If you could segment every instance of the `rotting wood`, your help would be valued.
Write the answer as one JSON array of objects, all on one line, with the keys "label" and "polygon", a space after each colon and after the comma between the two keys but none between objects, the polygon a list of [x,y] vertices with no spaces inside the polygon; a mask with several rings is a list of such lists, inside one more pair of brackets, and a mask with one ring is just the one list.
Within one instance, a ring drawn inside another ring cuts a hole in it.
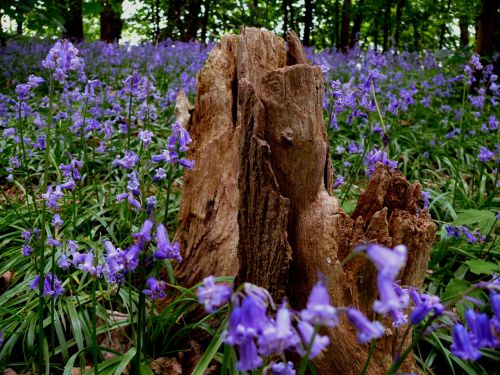
[{"label": "rotting wood", "polygon": [[[371,318],[375,318],[371,307],[377,295],[374,267],[364,257],[356,257],[341,270],[338,264],[359,244],[378,243],[391,247],[403,243],[408,247],[408,264],[400,273],[401,285],[422,286],[435,229],[428,212],[419,207],[421,189],[418,183],[410,184],[400,172],[379,164],[352,215],[347,215],[331,192],[331,170],[329,162],[329,150],[322,110],[323,76],[319,67],[308,65],[303,48],[294,33],[289,33],[288,52],[283,40],[267,31],[245,27],[239,36],[225,35],[210,54],[204,67],[197,78],[197,97],[189,128],[193,141],[188,157],[196,161],[195,169],[185,172],[184,190],[180,210],[180,220],[176,240],[180,241],[184,262],[177,266],[176,273],[182,285],[190,286],[210,275],[234,275],[238,282],[249,281],[269,289],[278,302],[285,294],[294,309],[303,308],[320,272],[330,277],[329,292],[333,306],[355,306]],[[355,330],[343,320],[339,327],[328,330],[332,343],[326,353],[315,361],[320,374],[359,374],[367,358],[369,346],[357,344]],[[386,336],[379,340],[367,374],[379,375],[388,367],[407,328],[387,329]],[[416,369],[413,358],[409,357],[402,370],[408,372]]]}]

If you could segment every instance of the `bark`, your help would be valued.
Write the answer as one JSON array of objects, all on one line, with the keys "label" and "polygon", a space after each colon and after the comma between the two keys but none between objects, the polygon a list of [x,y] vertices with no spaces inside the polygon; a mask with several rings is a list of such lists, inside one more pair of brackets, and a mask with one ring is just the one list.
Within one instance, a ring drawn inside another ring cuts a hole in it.
[{"label": "bark", "polygon": [[100,40],[110,43],[118,42],[120,38],[123,25],[123,21],[121,19],[121,12],[122,0],[116,0],[112,2],[108,0],[101,0],[100,25]]},{"label": "bark", "polygon": [[469,24],[467,20],[463,18],[459,20],[460,38],[460,46],[463,47],[467,47],[469,44],[469,34],[468,30]]},{"label": "bark", "polygon": [[209,20],[211,0],[205,0],[204,3],[204,10],[203,17],[201,23],[201,34],[200,38],[202,43],[206,43],[207,33],[208,24]]},{"label": "bark", "polygon": [[163,33],[162,38],[170,38],[175,40],[177,35],[183,35],[183,30],[181,20],[181,15],[183,14],[184,2],[181,0],[170,0],[167,11],[167,25]]},{"label": "bark", "polygon": [[476,53],[482,56],[486,55],[491,53],[493,48],[494,34],[495,36],[497,22],[498,12],[500,4],[500,0],[483,0],[481,10],[479,24],[479,30],[477,40]]},{"label": "bark", "polygon": [[200,28],[201,24],[200,14],[201,10],[201,0],[191,0],[188,4],[187,10],[188,12],[184,14],[184,32],[182,35],[181,40],[185,41],[185,42],[197,39],[197,33]]},{"label": "bark", "polygon": [[[440,29],[439,48],[440,49],[444,48],[444,44],[447,28],[447,20],[442,20],[442,24]],[[443,15],[448,13],[450,9],[451,4],[451,0],[442,0],[441,5],[441,14]]]},{"label": "bark", "polygon": [[[175,240],[180,242],[184,261],[176,267],[176,275],[183,286],[191,286],[209,275],[234,275],[238,283],[248,281],[267,288],[278,302],[286,295],[294,309],[303,308],[319,273],[330,276],[329,293],[334,306],[355,306],[374,318],[371,307],[377,295],[374,267],[363,257],[357,257],[341,269],[338,265],[357,245],[374,242],[392,246],[403,243],[409,248],[408,263],[399,276],[402,285],[422,286],[435,229],[427,211],[420,208],[421,186],[417,183],[409,184],[400,172],[379,164],[351,217],[342,210],[338,201],[331,193],[331,167],[329,163],[329,150],[322,109],[323,75],[319,67],[308,65],[305,54],[296,34],[289,33],[287,53],[284,41],[271,33],[253,28],[244,28],[239,36],[225,35],[210,54],[205,66],[197,77],[197,95],[193,117],[182,121],[188,125],[193,141],[188,157],[196,161],[195,169],[185,172],[183,197],[181,201],[179,226]],[[324,355],[314,361],[320,374],[360,374],[368,355],[369,345],[359,345],[354,330],[346,321],[327,332],[333,343],[342,343],[342,347],[332,345]],[[397,330],[388,329],[385,336],[379,340],[367,374],[379,375],[387,369],[402,339],[405,326]],[[413,358],[409,357],[402,370],[407,373],[416,369]]]},{"label": "bark", "polygon": [[384,18],[383,29],[383,52],[387,51],[388,47],[390,33],[391,21],[391,9],[392,1],[390,0],[385,0]]},{"label": "bark", "polygon": [[343,52],[346,53],[349,45],[349,34],[350,20],[351,4],[351,0],[344,0],[342,11],[341,37],[341,41],[340,46]]},{"label": "bark", "polygon": [[336,0],[335,3],[334,25],[334,31],[333,35],[335,43],[335,44],[338,50],[341,46],[340,35],[340,21],[341,17],[339,0]]},{"label": "bark", "polygon": [[312,43],[311,42],[310,38],[312,25],[313,11],[313,4],[312,0],[305,0],[305,5],[304,26],[304,45],[308,46]]},{"label": "bark", "polygon": [[405,5],[405,0],[399,0],[397,1],[396,12],[396,23],[394,37],[395,48],[399,48],[399,44],[401,35],[401,25],[402,19],[403,9]]},{"label": "bark", "polygon": [[83,21],[82,0],[67,0],[69,1],[62,0],[61,3],[63,6],[63,11],[65,15],[64,19],[64,30],[62,35],[64,39],[68,39],[74,42],[78,42],[83,41],[84,37],[83,28]]},{"label": "bark", "polygon": [[352,49],[359,40],[359,36],[361,29],[361,25],[363,20],[364,0],[361,0],[357,2],[356,9],[354,16],[354,20],[353,25],[351,32],[350,43],[350,49],[351,47]]}]

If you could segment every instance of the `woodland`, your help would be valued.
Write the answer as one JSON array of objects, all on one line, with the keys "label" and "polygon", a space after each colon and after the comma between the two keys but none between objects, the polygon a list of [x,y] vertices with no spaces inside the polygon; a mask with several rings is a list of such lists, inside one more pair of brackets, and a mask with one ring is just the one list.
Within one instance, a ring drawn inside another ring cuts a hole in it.
[{"label": "woodland", "polygon": [[295,375],[497,374],[500,361],[500,81],[500,0],[285,0],[278,2],[255,0],[3,0],[0,5],[0,360],[2,374]]}]

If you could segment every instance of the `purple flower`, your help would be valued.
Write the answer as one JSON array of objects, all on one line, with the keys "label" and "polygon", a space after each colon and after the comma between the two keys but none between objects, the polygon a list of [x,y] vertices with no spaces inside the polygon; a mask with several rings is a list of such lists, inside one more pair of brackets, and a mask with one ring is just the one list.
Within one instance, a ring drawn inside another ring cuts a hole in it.
[{"label": "purple flower", "polygon": [[293,328],[291,322],[291,313],[284,303],[278,310],[275,321],[269,320],[259,337],[259,343],[260,353],[267,357],[273,354],[282,355],[286,349],[296,349],[300,348],[301,340]]},{"label": "purple flower", "polygon": [[381,276],[390,279],[395,280],[399,272],[404,266],[406,264],[407,254],[407,249],[405,245],[398,245],[392,250],[383,246],[375,244],[367,245],[366,251],[369,258],[374,264]]},{"label": "purple flower", "polygon": [[491,307],[493,311],[494,315],[494,316],[491,320],[491,324],[492,324],[497,334],[500,333],[500,294],[494,293],[494,291],[491,295],[490,300]]},{"label": "purple flower", "polygon": [[495,156],[495,153],[488,150],[488,148],[481,146],[480,148],[480,152],[477,157],[482,162],[487,162],[491,160],[494,160]]},{"label": "purple flower", "polygon": [[296,371],[294,370],[293,363],[291,362],[286,363],[282,362],[278,363],[272,363],[268,366],[266,367],[264,371],[264,375],[295,375]]},{"label": "purple flower", "polygon": [[256,345],[253,339],[247,339],[242,342],[239,346],[239,353],[240,357],[237,363],[237,369],[240,371],[247,371],[254,370],[260,367],[263,362],[262,357],[258,356],[257,349]]},{"label": "purple flower", "polygon": [[434,310],[434,315],[437,316],[441,314],[444,310],[444,306],[440,302],[439,297],[433,295],[425,294],[419,294],[413,289],[410,290],[410,295],[415,305],[410,317],[412,324],[416,325],[420,323],[426,316],[431,310]]},{"label": "purple flower", "polygon": [[[54,298],[63,294],[64,290],[60,281],[57,276],[52,274],[53,273],[48,273],[44,278],[43,290],[42,295],[45,296],[51,296]],[[40,275],[37,275],[34,279],[30,284],[30,288],[36,291],[39,291]]]},{"label": "purple flower", "polygon": [[131,173],[127,175],[128,179],[127,189],[135,196],[138,197],[140,196],[140,183],[138,179],[135,171],[132,171]]},{"label": "purple flower", "polygon": [[336,179],[332,187],[335,189],[344,184],[345,182],[345,178],[342,176],[337,174]]},{"label": "purple flower", "polygon": [[259,303],[249,296],[245,296],[242,301],[240,306],[235,306],[230,314],[229,325],[225,333],[225,343],[232,346],[241,344],[243,342],[258,337],[262,332],[268,323],[268,319],[266,315],[266,307]]},{"label": "purple flower", "polygon": [[375,301],[373,305],[374,311],[381,313],[385,313],[390,311],[396,308],[396,310],[405,308],[408,306],[409,300],[407,293],[398,293],[395,284],[392,279],[386,277],[379,273],[377,277],[377,284],[379,292],[380,299]]},{"label": "purple flower", "polygon": [[23,256],[29,256],[32,252],[33,250],[31,246],[25,244],[24,246],[23,244],[21,251]]},{"label": "purple flower", "polygon": [[145,295],[147,295],[151,300],[162,299],[160,298],[165,298],[166,294],[165,295],[166,284],[164,281],[160,280],[156,280],[155,278],[151,277],[146,280],[147,288],[142,291]]},{"label": "purple flower", "polygon": [[429,204],[430,192],[422,191],[422,196],[424,203],[424,209],[428,209],[429,208]]},{"label": "purple flower", "polygon": [[357,328],[358,332],[358,341],[363,344],[380,337],[384,334],[385,330],[381,323],[377,321],[371,322],[358,310],[354,308],[349,308],[347,311],[347,315],[350,322]]},{"label": "purple flower", "polygon": [[138,246],[142,249],[144,249],[145,243],[151,241],[151,231],[153,227],[154,223],[150,220],[148,219],[146,220],[145,220],[141,229],[139,232],[133,234],[132,237],[137,240],[138,244]]},{"label": "purple flower", "polygon": [[57,227],[58,227],[62,226],[64,222],[61,218],[59,214],[54,214],[53,218],[51,222],[52,226]]},{"label": "purple flower", "polygon": [[175,122],[172,126],[172,132],[168,140],[168,147],[171,151],[175,151],[175,143],[178,143],[180,152],[184,152],[188,151],[189,147],[188,146],[192,140],[188,132],[179,122]]},{"label": "purple flower", "polygon": [[305,321],[300,321],[298,324],[298,329],[304,345],[305,350],[304,348],[299,354],[304,357],[307,353],[307,349],[310,345],[309,359],[313,359],[323,351],[330,343],[329,336],[322,336],[315,332],[315,330],[312,325]]},{"label": "purple flower", "polygon": [[75,70],[81,71],[83,68],[83,63],[82,59],[78,57],[78,50],[73,45],[73,44],[66,40],[58,40],[49,52],[45,60],[42,61],[42,66],[47,69],[50,69],[54,71],[53,75],[56,80],[64,82],[67,77],[68,71]]},{"label": "purple flower", "polygon": [[204,279],[202,286],[198,287],[197,292],[198,299],[200,303],[204,305],[206,311],[210,313],[214,312],[217,308],[228,301],[231,294],[231,289],[228,285],[220,284],[216,284],[214,276],[209,276]]},{"label": "purple flower", "polygon": [[159,181],[164,180],[167,176],[165,169],[161,168],[157,168],[159,169],[156,169],[156,173],[155,176],[153,176],[152,180],[155,182]]},{"label": "purple flower", "polygon": [[178,242],[171,244],[168,235],[166,228],[163,224],[158,224],[156,233],[157,245],[157,249],[153,254],[156,259],[174,259],[178,262],[182,262],[182,258],[180,254],[180,246]]},{"label": "purple flower", "polygon": [[481,357],[481,354],[477,347],[473,345],[465,327],[461,323],[456,323],[453,328],[453,342],[450,348],[453,354],[458,357],[464,360],[470,360],[475,361]]},{"label": "purple flower", "polygon": [[157,203],[157,199],[156,196],[151,196],[147,198],[146,199],[146,203],[147,207],[146,210],[147,214],[152,215],[154,208]]},{"label": "purple flower", "polygon": [[380,162],[386,165],[392,169],[397,167],[397,162],[392,160],[388,159],[387,153],[385,151],[375,148],[371,150],[363,162],[368,168],[365,173],[370,176],[371,176],[375,170],[376,163]]},{"label": "purple flower", "polygon": [[494,349],[499,346],[500,342],[493,334],[492,330],[492,326],[488,317],[486,313],[476,313],[473,309],[468,309],[465,313],[465,318],[470,330],[470,336],[472,344],[479,348],[485,348],[485,347]]},{"label": "purple flower", "polygon": [[60,241],[57,240],[50,237],[49,237],[46,242],[46,245],[51,246],[60,246]]},{"label": "purple flower", "polygon": [[125,169],[132,169],[136,165],[139,160],[139,158],[135,152],[131,151],[125,151],[124,157],[122,158],[121,159],[118,155],[113,162],[113,166],[117,166],[122,168]]},{"label": "purple flower", "polygon": [[152,132],[148,131],[144,130],[146,131],[140,131],[139,130],[138,135],[139,141],[140,139],[146,148],[150,143],[151,143],[153,134]]},{"label": "purple flower", "polygon": [[308,299],[306,309],[302,310],[300,314],[301,318],[313,325],[333,327],[338,324],[339,320],[337,311],[334,307],[330,305],[330,301],[327,289],[322,282],[318,282],[312,289]]},{"label": "purple flower", "polygon": [[70,263],[69,263],[65,254],[62,254],[60,258],[59,257],[58,265],[61,269],[65,270],[69,268],[70,267]]}]

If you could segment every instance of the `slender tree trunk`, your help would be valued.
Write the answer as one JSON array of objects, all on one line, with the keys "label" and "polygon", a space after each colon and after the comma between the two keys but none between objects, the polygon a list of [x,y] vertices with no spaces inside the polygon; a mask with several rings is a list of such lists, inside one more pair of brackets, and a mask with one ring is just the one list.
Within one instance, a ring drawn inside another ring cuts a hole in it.
[{"label": "slender tree trunk", "polygon": [[401,33],[401,25],[402,19],[403,9],[405,5],[405,0],[399,0],[397,1],[396,12],[396,23],[394,35],[394,39],[395,47],[399,48],[400,39]]},{"label": "slender tree trunk", "polygon": [[477,39],[476,53],[482,56],[492,53],[494,37],[496,31],[497,25],[498,10],[500,5],[500,0],[483,0],[480,17],[479,24],[479,29]]},{"label": "slender tree trunk", "polygon": [[177,36],[181,36],[185,33],[183,27],[181,20],[181,16],[183,13],[184,2],[181,0],[170,0],[167,11],[167,24],[164,35],[164,38],[170,38],[175,40]]},{"label": "slender tree trunk", "polygon": [[355,46],[355,45],[359,40],[359,34],[361,29],[362,19],[363,21],[364,0],[359,0],[356,5],[356,9],[355,10],[353,27],[351,31],[350,44],[351,48]]},{"label": "slender tree trunk", "polygon": [[160,0],[155,0],[154,5],[154,22],[155,26],[154,35],[154,41],[158,43],[160,36]]},{"label": "slender tree trunk", "polygon": [[283,29],[283,33],[285,37],[287,32],[290,28],[289,26],[288,15],[288,0],[282,0],[283,16],[283,23],[284,21]]},{"label": "slender tree trunk", "polygon": [[62,34],[63,38],[65,38],[75,42],[79,42],[84,39],[83,26],[83,19],[82,0],[61,0],[60,3],[63,8],[63,13],[65,14],[64,25],[64,30]]},{"label": "slender tree trunk", "polygon": [[304,45],[309,46],[311,43],[310,38],[312,25],[313,11],[313,5],[312,0],[305,0],[305,6],[304,27],[304,37],[303,39]]},{"label": "slender tree trunk", "polygon": [[100,24],[100,40],[110,43],[117,42],[120,38],[123,25],[123,21],[121,19],[121,14],[122,0],[116,0],[112,2],[108,0],[103,0],[105,1],[101,1]]},{"label": "slender tree trunk", "polygon": [[187,10],[188,12],[184,14],[184,24],[185,24],[184,28],[185,32],[182,35],[181,40],[185,41],[185,42],[197,39],[197,33],[200,28],[201,18],[200,20],[201,4],[201,0],[191,0],[188,4]]},{"label": "slender tree trunk", "polygon": [[[444,48],[444,44],[447,28],[447,19],[443,19],[445,20],[442,20],[442,24],[440,29],[439,48],[440,49]],[[442,0],[441,5],[441,11],[442,17],[449,12],[451,4],[451,0]]]},{"label": "slender tree trunk", "polygon": [[335,44],[338,50],[339,49],[341,48],[340,31],[341,17],[339,0],[336,0],[335,3],[334,27],[334,31],[333,35],[335,40]]},{"label": "slender tree trunk", "polygon": [[346,53],[348,49],[349,43],[349,36],[350,20],[350,16],[352,5],[352,4],[351,0],[344,0],[344,2],[342,12],[342,21],[341,44],[341,48],[344,53]]},{"label": "slender tree trunk", "polygon": [[383,29],[383,50],[384,52],[388,50],[389,38],[390,34],[391,18],[391,9],[392,1],[390,0],[385,0],[384,16]]},{"label": "slender tree trunk", "polygon": [[420,35],[418,26],[418,22],[417,17],[414,17],[412,23],[414,39],[414,47],[415,51],[419,52],[420,46]]},{"label": "slender tree trunk", "polygon": [[460,45],[461,47],[465,47],[469,45],[469,34],[468,30],[469,24],[467,20],[468,19],[462,18],[460,19],[459,19],[460,39]]},{"label": "slender tree trunk", "polygon": [[201,23],[201,34],[200,38],[202,43],[206,43],[207,41],[207,31],[209,19],[211,3],[211,0],[205,0],[204,3],[204,12],[203,17]]}]

